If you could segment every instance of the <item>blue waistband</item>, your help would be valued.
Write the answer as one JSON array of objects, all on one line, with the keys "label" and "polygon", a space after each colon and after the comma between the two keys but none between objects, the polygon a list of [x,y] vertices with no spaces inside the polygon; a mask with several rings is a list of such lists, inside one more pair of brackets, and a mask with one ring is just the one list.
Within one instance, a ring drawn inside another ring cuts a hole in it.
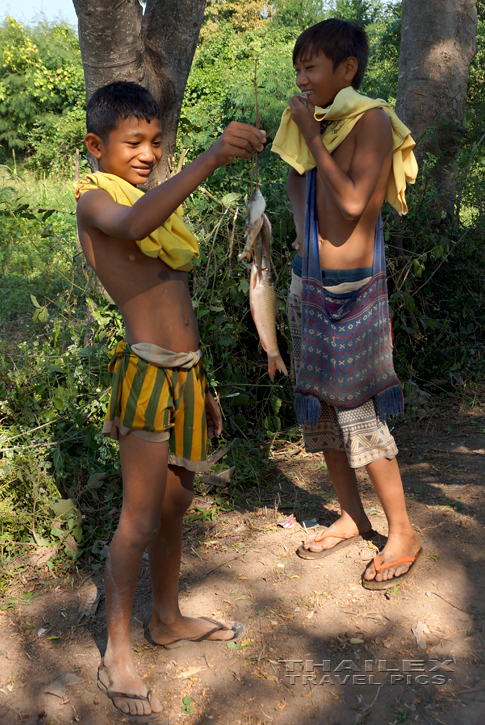
[{"label": "blue waistband", "polygon": [[[340,270],[334,269],[326,269],[322,268],[322,282],[328,287],[337,285],[346,282],[353,282],[373,276],[373,268],[371,265],[370,267]],[[302,258],[297,254],[292,261],[292,269],[296,276],[301,277],[302,275]]]}]

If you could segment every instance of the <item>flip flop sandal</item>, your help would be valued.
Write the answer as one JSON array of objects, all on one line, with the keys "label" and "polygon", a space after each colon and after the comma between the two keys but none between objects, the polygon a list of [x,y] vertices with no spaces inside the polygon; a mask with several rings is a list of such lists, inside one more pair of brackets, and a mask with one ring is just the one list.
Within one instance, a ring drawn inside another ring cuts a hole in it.
[{"label": "flip flop sandal", "polygon": [[149,687],[145,696],[141,695],[131,694],[110,690],[100,679],[100,672],[104,671],[109,681],[110,678],[104,666],[104,662],[98,667],[97,676],[97,685],[101,692],[107,696],[112,702],[114,706],[124,717],[128,718],[132,721],[137,723],[152,722],[156,719],[160,718],[162,712],[153,712],[147,715],[132,714],[124,712],[114,701],[115,698],[121,698],[141,701],[150,703],[152,691]]},{"label": "flip flop sandal", "polygon": [[369,563],[362,576],[362,585],[365,589],[372,590],[384,590],[393,588],[397,584],[399,584],[407,578],[409,578],[415,569],[419,558],[423,550],[421,547],[415,556],[407,557],[402,557],[394,561],[385,564],[381,564],[380,555],[378,554],[373,561],[376,573],[402,563],[412,562],[408,570],[399,576],[396,576],[388,580],[376,581],[375,579],[367,580],[363,577],[370,565]]},{"label": "flip flop sandal", "polygon": [[304,548],[303,544],[295,551],[300,558],[310,560],[321,559],[333,554],[339,550],[345,548],[354,543],[364,540],[370,540],[378,533],[371,529],[370,531],[360,535],[354,535],[342,534],[335,532],[329,532],[326,528],[322,534],[316,536],[314,540],[317,543],[326,538],[340,538],[343,540],[333,547],[317,552],[312,551]]},{"label": "flip flop sandal", "polygon": [[[216,625],[216,626],[198,638],[188,639],[180,639],[164,644],[160,644],[154,641],[148,629],[145,633],[145,635],[148,641],[153,645],[163,647],[167,649],[174,649],[184,645],[186,642],[201,642],[205,641],[217,643],[225,643],[237,640],[244,634],[245,626],[238,622],[231,622],[229,626],[217,620],[207,617],[199,617]],[[209,637],[219,631],[232,631],[233,635],[231,638],[222,640],[218,639],[210,640]]]}]

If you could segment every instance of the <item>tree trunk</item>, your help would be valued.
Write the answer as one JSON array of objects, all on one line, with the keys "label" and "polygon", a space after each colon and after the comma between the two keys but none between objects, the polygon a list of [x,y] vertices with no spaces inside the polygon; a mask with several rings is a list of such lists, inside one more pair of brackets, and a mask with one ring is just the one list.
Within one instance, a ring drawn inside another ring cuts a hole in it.
[{"label": "tree trunk", "polygon": [[201,26],[206,0],[147,0],[144,13],[139,0],[73,0],[79,24],[79,35],[86,86],[87,101],[98,87],[117,80],[137,82],[149,89],[161,107],[163,134],[163,156],[153,183],[161,182],[166,178],[169,161],[174,151],[178,123],[185,88]]},{"label": "tree trunk", "polygon": [[399,75],[396,110],[402,119],[410,128],[418,144],[417,155],[419,160],[429,153],[438,159],[433,173],[443,208],[453,212],[457,181],[457,160],[464,117],[469,69],[471,61],[476,52],[477,11],[476,0],[402,0],[402,35],[399,59]]}]

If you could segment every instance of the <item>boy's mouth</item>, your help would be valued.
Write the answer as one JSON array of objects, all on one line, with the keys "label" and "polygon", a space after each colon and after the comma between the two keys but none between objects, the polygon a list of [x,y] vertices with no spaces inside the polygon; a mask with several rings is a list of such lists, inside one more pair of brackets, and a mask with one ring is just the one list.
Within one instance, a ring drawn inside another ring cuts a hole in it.
[{"label": "boy's mouth", "polygon": [[153,168],[149,167],[132,167],[137,173],[143,176],[149,176]]}]

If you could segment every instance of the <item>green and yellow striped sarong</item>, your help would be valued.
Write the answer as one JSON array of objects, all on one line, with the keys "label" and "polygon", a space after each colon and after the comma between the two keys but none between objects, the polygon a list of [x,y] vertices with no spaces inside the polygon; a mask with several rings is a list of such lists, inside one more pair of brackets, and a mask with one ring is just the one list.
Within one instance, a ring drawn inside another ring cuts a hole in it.
[{"label": "green and yellow striped sarong", "polygon": [[[207,379],[202,360],[192,352],[193,362],[183,367],[160,367],[160,360],[164,355],[153,355],[157,360],[158,365],[138,356],[127,342],[122,341],[112,352],[108,369],[111,374],[112,390],[103,428],[103,433],[115,439],[130,432],[143,439],[155,442],[169,440],[169,464],[182,466],[192,471],[207,471],[207,428],[206,417]],[[144,346],[171,356],[176,355],[155,346]]]}]

